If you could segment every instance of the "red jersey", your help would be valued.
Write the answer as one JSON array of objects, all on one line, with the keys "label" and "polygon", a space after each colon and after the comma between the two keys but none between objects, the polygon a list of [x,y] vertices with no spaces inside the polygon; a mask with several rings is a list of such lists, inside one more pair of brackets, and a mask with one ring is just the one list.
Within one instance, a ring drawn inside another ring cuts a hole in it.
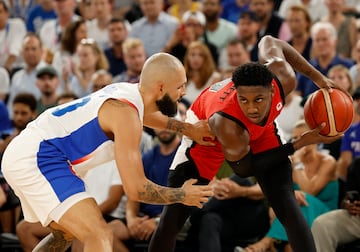
[{"label": "red jersey", "polygon": [[[245,115],[238,104],[236,88],[229,78],[224,81],[214,84],[202,92],[192,105],[187,113],[190,122],[194,122],[198,120],[207,120],[215,113],[219,113],[229,119],[234,121],[248,131],[250,139],[249,143],[252,153],[256,154],[279,146],[282,144],[276,125],[274,121],[281,111],[284,104],[284,94],[281,86],[276,79],[271,80],[275,89],[275,93],[272,99],[270,111],[266,124],[262,126],[252,123]],[[195,163],[201,176],[210,180],[214,177],[224,160],[224,156],[219,141],[215,140],[216,146],[211,147],[199,145],[194,142],[188,146],[185,152],[188,158],[192,159]]]}]

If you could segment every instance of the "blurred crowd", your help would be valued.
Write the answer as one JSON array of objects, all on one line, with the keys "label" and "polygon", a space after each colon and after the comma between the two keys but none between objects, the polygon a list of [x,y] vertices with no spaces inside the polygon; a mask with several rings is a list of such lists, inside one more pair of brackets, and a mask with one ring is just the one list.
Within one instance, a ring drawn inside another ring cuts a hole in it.
[{"label": "blurred crowd", "polygon": [[[293,175],[295,194],[313,232],[317,248],[319,252],[344,251],[351,242],[353,247],[360,238],[360,196],[355,192],[360,192],[360,108],[360,1],[354,0],[101,0],[0,0],[0,158],[9,142],[23,130],[27,124],[48,108],[85,96],[115,82],[137,83],[146,58],[158,52],[165,52],[176,56],[185,66],[187,78],[186,93],[178,107],[178,119],[185,120],[186,111],[199,94],[210,85],[231,77],[234,69],[242,64],[257,60],[258,40],[265,35],[271,35],[288,42],[313,66],[338,84],[352,96],[355,114],[353,123],[340,140],[333,143],[305,147],[294,153]],[[228,200],[228,210],[217,207],[216,202],[201,210],[195,211],[179,236],[179,250],[194,251],[223,251],[292,251],[282,226],[263,197],[260,187],[253,178],[236,178],[225,162],[212,182],[214,192],[227,191],[218,200]],[[109,163],[84,175],[90,191],[103,211],[104,217],[113,228],[115,239],[115,251],[144,251],[158,221],[163,207],[127,201],[115,163]],[[20,203],[4,179],[0,175],[0,223],[1,239],[17,242],[23,251],[31,251],[50,231],[38,223],[28,223],[22,219]],[[141,148],[146,176],[158,184],[166,185],[169,167],[182,137],[169,131],[156,131],[144,127]],[[307,126],[303,120],[303,107],[306,100],[317,88],[313,81],[297,73],[297,88],[286,99],[285,107],[277,121],[284,142],[290,141],[306,130]],[[82,251],[81,242],[74,242],[71,251]],[[220,243],[222,250],[218,249],[212,242]],[[220,240],[209,239],[213,235]]]}]

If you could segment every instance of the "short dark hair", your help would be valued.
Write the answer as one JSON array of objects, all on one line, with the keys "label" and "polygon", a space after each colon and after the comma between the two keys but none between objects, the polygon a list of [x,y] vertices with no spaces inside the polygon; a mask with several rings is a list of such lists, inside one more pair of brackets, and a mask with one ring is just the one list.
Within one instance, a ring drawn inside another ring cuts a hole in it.
[{"label": "short dark hair", "polygon": [[13,104],[15,104],[19,103],[24,104],[28,106],[29,106],[30,110],[34,112],[37,108],[37,103],[36,99],[34,95],[30,93],[18,93],[20,94],[16,95],[13,101]]},{"label": "short dark hair", "polygon": [[109,24],[116,23],[123,23],[125,26],[125,19],[120,17],[112,17],[109,22]]},{"label": "short dark hair", "polygon": [[61,99],[71,99],[75,100],[79,98],[75,93],[69,92],[65,92],[67,93],[64,93],[58,96],[57,100],[57,104]]},{"label": "short dark hair", "polygon": [[271,83],[273,78],[273,74],[269,71],[265,65],[259,63],[251,62],[242,65],[236,68],[233,73],[232,78],[233,83],[234,81],[235,87],[242,86],[270,86]]}]

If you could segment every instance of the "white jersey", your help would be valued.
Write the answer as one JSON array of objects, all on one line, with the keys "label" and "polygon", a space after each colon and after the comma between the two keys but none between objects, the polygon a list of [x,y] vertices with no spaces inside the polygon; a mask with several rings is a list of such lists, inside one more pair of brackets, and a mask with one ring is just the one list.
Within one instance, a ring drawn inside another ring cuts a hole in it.
[{"label": "white jersey", "polygon": [[98,121],[98,113],[100,108],[106,100],[111,99],[122,100],[135,108],[139,114],[139,118],[142,124],[144,112],[144,105],[137,84],[121,83],[114,83],[88,96],[47,110],[31,123],[15,138],[9,144],[4,154],[2,162],[2,169],[5,177],[16,193],[20,198],[24,212],[25,219],[32,222],[39,221],[46,225],[52,220],[57,221],[67,209],[80,200],[89,196],[86,192],[82,178],[88,170],[106,162],[114,159],[114,145],[101,128]]},{"label": "white jersey", "polygon": [[[64,154],[72,165],[75,170],[77,166],[94,166],[114,159],[113,146],[113,142],[105,134],[100,127],[98,120],[98,112],[105,100],[112,99],[119,99],[128,102],[137,109],[142,123],[144,109],[142,99],[138,90],[138,85],[123,83],[118,83],[108,86],[88,96],[50,109],[41,114],[37,119],[29,124],[28,129],[40,129],[37,131],[46,142],[52,144]],[[39,152],[43,151],[40,144]]]}]

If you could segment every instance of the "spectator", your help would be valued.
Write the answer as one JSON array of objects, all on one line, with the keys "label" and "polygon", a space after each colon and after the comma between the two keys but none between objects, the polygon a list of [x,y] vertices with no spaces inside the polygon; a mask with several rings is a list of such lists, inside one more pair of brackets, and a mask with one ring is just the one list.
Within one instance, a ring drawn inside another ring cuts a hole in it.
[{"label": "spectator", "polygon": [[[180,139],[177,133],[165,130],[155,130],[157,138],[159,142],[156,146],[144,154],[142,159],[144,166],[144,171],[147,178],[156,183],[162,185],[166,185],[169,172],[169,168],[174,157],[177,149],[180,143]],[[127,225],[129,229],[130,235],[133,239],[138,240],[148,241],[152,234],[155,230],[159,220],[159,217],[162,211],[163,206],[161,205],[146,204],[127,199],[126,214]]]},{"label": "spectator", "polygon": [[123,82],[138,83],[141,72],[146,59],[146,54],[144,45],[140,39],[132,38],[127,38],[122,45],[124,57],[124,61],[126,65],[126,70],[119,75],[115,76],[114,79],[115,82]]},{"label": "spectator", "polygon": [[203,0],[203,12],[206,18],[206,31],[205,31],[208,41],[215,45],[217,48],[219,54],[229,41],[236,37],[236,25],[233,23],[221,18],[220,17],[222,9],[221,2],[220,0]]},{"label": "spectator", "polygon": [[199,11],[192,12],[188,11],[184,13],[182,19],[182,23],[174,33],[163,49],[164,52],[167,52],[175,56],[182,62],[184,62],[184,59],[188,45],[193,41],[199,40],[205,43],[209,49],[214,61],[217,65],[218,59],[218,54],[216,46],[208,41],[205,31],[206,20],[204,14]]},{"label": "spectator", "polygon": [[167,10],[168,14],[169,14],[178,19],[179,23],[181,21],[184,14],[184,13],[188,11],[193,12],[200,11],[202,10],[202,6],[201,2],[197,1],[187,0],[174,0]]},{"label": "spectator", "polygon": [[93,85],[92,88],[92,92],[95,92],[112,83],[113,83],[111,74],[105,70],[102,69],[95,72],[92,77],[92,81]]},{"label": "spectator", "polygon": [[94,39],[100,47],[103,50],[111,45],[108,32],[109,28],[109,22],[112,18],[111,1],[109,0],[91,0],[94,7],[95,13],[95,17],[91,20],[86,21],[88,34],[88,37]]},{"label": "spectator", "polygon": [[37,2],[33,0],[19,1],[9,0],[5,0],[5,2],[7,5],[9,9],[9,14],[10,18],[16,18],[20,19],[25,20],[29,12],[37,3]]},{"label": "spectator", "polygon": [[36,85],[36,69],[46,64],[42,61],[43,51],[42,44],[40,40],[39,36],[33,33],[28,33],[22,41],[22,47],[21,51],[25,64],[25,68],[18,71],[12,77],[9,95],[8,104],[7,102],[9,111],[12,111],[12,106],[14,98],[17,94],[24,92],[30,93],[34,95],[38,100],[40,97],[40,91]]},{"label": "spectator", "polygon": [[93,1],[89,0],[78,0],[77,2],[77,6],[75,12],[80,16],[86,21],[91,20],[95,17],[95,12],[94,8]]},{"label": "spectator", "polygon": [[284,18],[288,15],[288,10],[294,5],[301,5],[305,7],[309,13],[311,17],[312,22],[316,22],[320,20],[324,17],[328,15],[328,10],[325,5],[323,0],[283,0],[281,4],[278,12],[280,17]]},{"label": "spectator", "polygon": [[350,16],[346,16],[343,12],[343,7],[345,4],[344,0],[325,0],[326,7],[328,8],[328,15],[321,20],[325,21],[330,22],[335,28],[337,32],[337,45],[336,50],[339,56],[346,58],[354,58],[355,60],[355,55],[354,51],[355,49],[355,45],[357,41],[357,32],[356,21],[354,17]]},{"label": "spectator", "polygon": [[222,66],[221,67],[220,69],[222,73],[222,78],[227,78],[231,77],[233,70],[237,67],[246,63],[250,62],[250,54],[247,49],[245,43],[240,40],[236,38],[232,40],[231,40],[226,47],[224,52],[226,55],[225,57],[227,60],[226,64]]},{"label": "spectator", "polygon": [[61,82],[60,94],[61,93],[65,92],[67,87],[65,87],[64,78],[69,78],[67,77],[73,70],[74,66],[78,63],[78,59],[76,53],[76,49],[81,40],[87,38],[87,30],[85,20],[79,18],[79,20],[72,22],[68,25],[66,27],[61,37],[60,49],[55,52],[52,64],[59,74]]},{"label": "spectator", "polygon": [[359,38],[355,46],[355,52],[354,50],[355,56],[356,64],[351,67],[349,71],[352,79],[355,84],[355,85],[360,87],[360,40]]},{"label": "spectator", "polygon": [[1,50],[0,59],[0,66],[4,67],[10,74],[15,67],[19,67],[21,62],[21,58],[19,58],[22,46],[23,39],[26,34],[26,29],[24,21],[18,18],[9,18],[10,12],[9,14],[10,9],[4,0],[0,0],[0,33],[2,38],[2,42],[0,46],[0,52]]},{"label": "spectator", "polygon": [[288,26],[286,22],[279,16],[277,14],[274,10],[274,0],[250,0],[250,10],[255,12],[259,20],[260,28],[259,33],[260,37],[267,35],[271,35],[282,40],[287,41],[291,39],[291,34]]},{"label": "spectator", "polygon": [[233,22],[233,23],[237,24],[239,17],[243,11],[247,11],[249,8],[249,6],[250,0],[236,0],[234,1],[228,1],[222,4],[223,9],[221,14],[221,18]]},{"label": "spectator", "polygon": [[353,124],[350,127],[344,134],[341,140],[340,155],[337,164],[337,168],[338,176],[340,180],[345,181],[347,176],[349,166],[355,158],[360,157],[360,87],[358,87],[353,94],[353,100],[355,115]]},{"label": "spectator", "polygon": [[179,23],[176,18],[166,13],[162,10],[163,6],[163,0],[140,0],[140,6],[145,17],[143,17],[133,23],[129,36],[131,37],[138,38],[142,41],[145,47],[147,58],[155,53],[161,52],[172,35],[176,29]]},{"label": "spectator", "polygon": [[212,84],[220,80],[221,76],[216,70],[215,64],[209,51],[205,44],[199,41],[193,41],[189,46],[185,55],[184,64],[188,80],[186,86],[186,95],[183,97],[191,103],[195,100],[198,95],[206,88]]},{"label": "spectator", "polygon": [[245,43],[246,47],[250,54],[251,61],[257,61],[258,59],[258,43],[259,39],[258,32],[259,34],[260,25],[259,20],[254,12],[250,11],[243,11],[239,17],[238,24],[238,37]]},{"label": "spectator", "polygon": [[129,9],[126,11],[125,11],[124,15],[125,19],[129,21],[131,24],[142,17],[143,17],[143,15],[139,2],[141,1],[139,0],[132,0],[132,2]]},{"label": "spectator", "polygon": [[[312,26],[311,31],[311,35],[313,42],[314,58],[308,62],[312,65],[323,74],[326,75],[331,67],[338,64],[344,65],[345,67],[350,68],[353,64],[352,60],[344,59],[340,58],[336,51],[337,39],[337,35],[336,30],[331,23],[325,22],[317,22]],[[313,92],[319,88],[311,80],[306,77],[302,75],[297,75],[298,84],[296,89],[298,93],[304,97],[306,97]]]},{"label": "spectator", "polygon": [[289,93],[289,94],[285,99],[285,104],[283,109],[277,119],[278,126],[283,137],[285,141],[285,142],[289,142],[291,140],[293,129],[295,125],[299,120],[303,118],[303,110],[304,112],[302,101],[303,103],[303,98],[294,91],[293,91]]},{"label": "spectator", "polygon": [[4,67],[0,67],[0,99],[4,104],[7,101],[10,89],[10,78],[9,74],[5,68]]},{"label": "spectator", "polygon": [[306,8],[301,5],[292,5],[288,10],[286,16],[286,22],[288,23],[290,31],[293,37],[288,41],[290,45],[292,45],[305,59],[310,60],[311,56],[312,43],[312,39],[310,36],[310,29],[312,25],[312,21],[310,16]]},{"label": "spectator", "polygon": [[36,74],[37,79],[36,84],[39,89],[41,93],[41,96],[39,100],[38,98],[37,105],[37,114],[40,114],[47,109],[56,105],[57,105],[57,90],[60,83],[59,82],[58,74],[55,68],[50,65],[49,66],[45,66],[39,69]]},{"label": "spectator", "polygon": [[[328,73],[328,77],[332,80],[350,95],[355,91],[355,87],[349,74],[349,69],[342,65],[336,65],[331,68],[330,68]],[[337,161],[340,155],[341,139],[339,139],[329,144],[324,144],[321,148],[327,151],[328,151]]]},{"label": "spectator", "polygon": [[76,4],[75,0],[56,0],[55,3],[54,8],[57,18],[53,20],[46,21],[42,27],[39,34],[45,50],[46,54],[45,56],[47,63],[51,64],[55,53],[59,48],[61,43],[61,39],[64,29],[65,31],[66,26],[80,18],[79,16],[75,14],[75,10]]},{"label": "spectator", "polygon": [[54,10],[54,8],[55,0],[40,0],[39,3],[29,10],[29,11],[26,17],[26,28],[28,32],[32,32],[38,34],[40,33],[40,30],[44,23],[49,20],[56,19],[56,14]]},{"label": "spectator", "polygon": [[91,93],[92,85],[91,79],[93,75],[96,71],[101,69],[108,70],[108,63],[106,57],[103,52],[97,44],[95,40],[89,38],[87,39],[82,39],[78,45],[76,50],[76,54],[79,59],[79,63],[74,66],[72,74],[67,78],[64,77],[65,85],[69,88],[65,90],[69,90],[74,92],[77,96],[82,97],[87,95]]},{"label": "spectator", "polygon": [[[5,68],[1,67],[0,68],[0,123],[0,138],[1,138],[5,137],[8,133],[7,131],[11,129],[11,122],[9,113],[8,109],[6,105],[6,100],[7,100],[10,87],[9,82],[10,82],[9,75]],[[1,160],[1,156],[0,154],[0,158]]]},{"label": "spectator", "polygon": [[[355,198],[355,201],[349,197],[344,197],[341,205],[342,209],[331,211],[322,215],[315,219],[312,227],[312,231],[316,246],[317,252],[335,252],[339,245],[352,242],[360,238],[360,207],[359,209],[360,200]],[[354,159],[353,164],[349,167],[349,171],[347,175],[346,192],[355,191],[360,192],[360,176],[359,172],[360,162],[360,157]]]},{"label": "spectator", "polygon": [[234,174],[229,166],[223,165],[217,174],[228,173],[233,174],[229,177],[224,177],[218,176],[213,184],[214,196],[206,203],[202,209],[196,209],[190,218],[191,222],[191,226],[188,232],[187,240],[197,239],[195,242],[196,252],[205,252],[234,251],[234,246],[239,246],[244,247],[259,240],[265,235],[269,228],[269,221],[268,208],[264,201],[264,196],[259,185],[253,181],[253,178],[242,178]]},{"label": "spectator", "polygon": [[105,49],[104,53],[106,56],[109,63],[109,71],[112,75],[114,77],[119,74],[126,70],[126,65],[124,61],[124,57],[123,52],[122,45],[128,35],[128,31],[125,22],[127,22],[123,19],[116,18],[112,18],[108,25],[109,39],[111,46]]}]

